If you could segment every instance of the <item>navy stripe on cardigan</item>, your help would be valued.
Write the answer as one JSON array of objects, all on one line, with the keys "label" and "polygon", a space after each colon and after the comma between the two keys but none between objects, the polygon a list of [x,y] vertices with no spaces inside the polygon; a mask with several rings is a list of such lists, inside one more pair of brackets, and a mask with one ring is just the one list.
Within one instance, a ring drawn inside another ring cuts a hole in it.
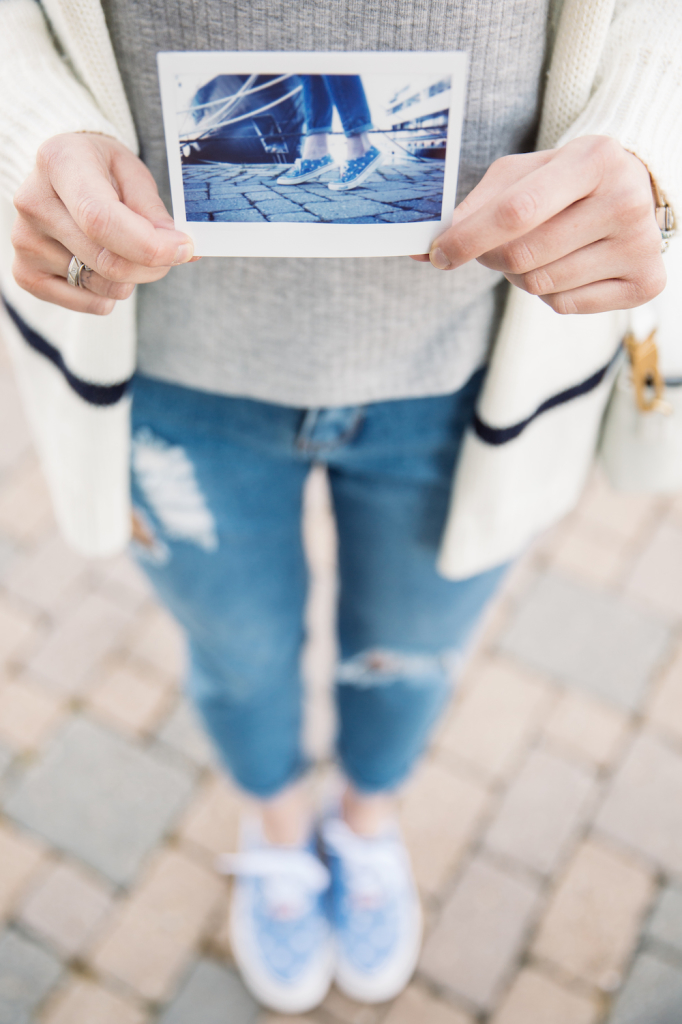
[{"label": "navy stripe on cardigan", "polygon": [[474,431],[481,440],[489,445],[498,446],[505,444],[519,436],[535,419],[545,412],[590,392],[598,387],[616,361],[623,346],[619,346],[614,355],[606,365],[582,382],[552,396],[542,403],[538,407],[531,415],[522,421],[507,427],[497,428],[489,426],[474,413],[473,426]]},{"label": "navy stripe on cardigan", "polygon": [[59,350],[29,326],[3,296],[2,300],[10,317],[28,345],[45,357],[60,371],[72,389],[85,401],[96,406],[112,406],[122,399],[129,387],[132,377],[119,383],[104,385],[97,384],[84,380],[73,373],[66,364]]}]

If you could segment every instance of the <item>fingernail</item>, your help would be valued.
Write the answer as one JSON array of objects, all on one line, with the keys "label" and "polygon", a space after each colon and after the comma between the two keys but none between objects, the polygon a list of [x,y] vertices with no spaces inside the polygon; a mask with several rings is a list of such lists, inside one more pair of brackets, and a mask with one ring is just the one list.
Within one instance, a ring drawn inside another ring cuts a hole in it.
[{"label": "fingernail", "polygon": [[176,252],[173,262],[173,265],[179,265],[188,262],[192,257],[195,249],[191,243],[185,243],[180,245]]},{"label": "fingernail", "polygon": [[445,253],[441,248],[436,247],[431,250],[429,256],[431,263],[435,268],[443,270],[448,268],[451,266],[451,262]]}]

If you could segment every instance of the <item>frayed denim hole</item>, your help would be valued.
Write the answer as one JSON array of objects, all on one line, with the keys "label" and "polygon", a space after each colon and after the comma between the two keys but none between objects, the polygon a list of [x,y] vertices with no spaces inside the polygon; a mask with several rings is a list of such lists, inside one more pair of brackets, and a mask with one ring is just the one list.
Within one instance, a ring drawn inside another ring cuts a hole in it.
[{"label": "frayed denim hole", "polygon": [[145,499],[168,539],[193,543],[207,552],[218,550],[218,538],[215,520],[198,483],[193,465],[185,449],[179,445],[172,445],[155,435],[147,428],[140,428],[135,434],[132,444],[132,466],[135,477]]}]

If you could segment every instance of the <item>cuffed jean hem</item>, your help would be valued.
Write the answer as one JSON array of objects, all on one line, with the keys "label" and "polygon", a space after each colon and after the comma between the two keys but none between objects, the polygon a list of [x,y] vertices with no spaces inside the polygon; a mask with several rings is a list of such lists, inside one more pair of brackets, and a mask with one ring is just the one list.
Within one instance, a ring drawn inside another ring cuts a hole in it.
[{"label": "cuffed jean hem", "polygon": [[[344,130],[344,134],[346,138],[349,138],[359,134],[374,131],[373,126],[371,122],[369,123],[364,123],[357,127],[353,126],[352,130]],[[330,134],[332,131],[332,127],[325,127],[307,128],[305,133],[306,137],[321,134]]]},{"label": "cuffed jean hem", "polygon": [[344,134],[346,138],[349,138],[356,135],[373,131],[373,126],[371,122],[366,122],[356,126],[354,126],[349,130],[344,129]]}]

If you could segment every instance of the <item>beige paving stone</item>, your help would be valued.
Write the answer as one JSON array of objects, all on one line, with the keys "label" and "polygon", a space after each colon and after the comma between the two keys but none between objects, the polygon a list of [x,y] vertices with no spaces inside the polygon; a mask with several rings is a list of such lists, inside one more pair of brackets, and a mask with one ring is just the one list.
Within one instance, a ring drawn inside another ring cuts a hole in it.
[{"label": "beige paving stone", "polygon": [[134,735],[141,735],[153,730],[170,707],[172,695],[166,680],[158,677],[144,667],[132,664],[111,666],[98,679],[96,683],[88,692],[86,700],[91,711],[116,727]]},{"label": "beige paving stone", "polygon": [[507,791],[485,839],[488,848],[518,861],[531,869],[547,874],[553,872],[584,821],[595,792],[595,783],[593,775],[578,765],[543,750],[534,750],[530,755]]},{"label": "beige paving stone", "polygon": [[0,739],[17,750],[29,750],[38,748],[63,717],[63,702],[44,689],[24,679],[14,679],[0,687]]},{"label": "beige paving stone", "polygon": [[311,1014],[307,1014],[303,1016],[282,1015],[274,1013],[266,1013],[258,1017],[257,1024],[317,1024],[321,1021],[318,1016]]},{"label": "beige paving stone", "polygon": [[175,679],[180,678],[184,670],[185,654],[185,646],[181,629],[169,613],[159,606],[155,606],[144,618],[130,644],[130,653],[134,656],[146,661],[163,673]]},{"label": "beige paving stone", "polygon": [[468,866],[444,906],[435,927],[425,943],[420,963],[421,971],[427,978],[483,1010],[491,1010],[496,1004],[500,989],[506,980],[520,952],[537,904],[539,888],[530,881],[515,877],[479,857]]},{"label": "beige paving stone", "polygon": [[4,486],[0,494],[0,530],[14,538],[25,542],[36,540],[53,527],[53,519],[49,494],[41,471],[34,457],[25,461]]},{"label": "beige paving stone", "polygon": [[48,536],[26,555],[19,559],[6,578],[5,584],[9,590],[41,609],[46,611],[57,610],[65,595],[79,580],[85,577],[86,561],[70,550],[58,534],[53,534]]},{"label": "beige paving stone", "polygon": [[104,920],[112,905],[111,895],[103,886],[77,867],[64,863],[55,865],[25,899],[19,913],[19,919],[23,924],[54,945],[66,956],[73,956],[82,950]]},{"label": "beige paving stone", "polygon": [[627,584],[626,593],[635,598],[646,602],[661,612],[676,616],[682,616],[682,527],[678,527],[664,521],[648,539],[647,543],[636,562]]},{"label": "beige paving stone", "polygon": [[240,808],[244,805],[234,788],[224,776],[211,775],[202,787],[189,808],[179,830],[182,838],[195,844],[213,856],[227,851],[236,850]]},{"label": "beige paving stone", "polygon": [[115,648],[129,620],[123,611],[111,601],[96,593],[91,593],[70,610],[58,623],[28,662],[29,669],[34,675],[62,692],[72,693],[79,690],[95,667],[105,654]]},{"label": "beige paving stone", "polygon": [[435,756],[446,761],[457,760],[466,762],[491,779],[499,779],[511,768],[540,727],[551,705],[553,691],[542,677],[503,658],[490,658],[480,664],[477,674],[463,693],[448,723],[440,735]]},{"label": "beige paving stone", "polygon": [[45,1012],[41,1015],[40,1024],[147,1024],[149,1017],[144,1011],[103,988],[90,980],[74,978],[49,1003]]},{"label": "beige paving stone", "polygon": [[489,791],[477,782],[459,777],[432,760],[422,764],[407,788],[402,801],[401,820],[404,835],[411,854],[416,877],[420,888],[429,893],[436,893],[454,869],[459,859],[476,834],[491,799]]},{"label": "beige paving stone", "polygon": [[384,1008],[356,1002],[348,998],[337,989],[333,987],[328,994],[320,1009],[342,1024],[377,1024],[381,1017]]},{"label": "beige paving stone", "polygon": [[524,969],[517,976],[497,1011],[491,1019],[491,1024],[556,1024],[596,1024],[599,1014],[599,1005],[595,1000],[568,990],[545,975],[534,969]]},{"label": "beige paving stone", "polygon": [[681,648],[653,691],[645,713],[652,726],[678,740],[682,740],[682,648]]},{"label": "beige paving stone", "polygon": [[626,543],[610,531],[576,517],[571,527],[565,534],[556,548],[550,561],[552,566],[565,573],[597,586],[607,586],[615,582],[622,567],[627,551]]},{"label": "beige paving stone", "polygon": [[601,471],[596,471],[593,476],[577,510],[577,516],[581,519],[603,528],[608,532],[626,541],[635,540],[650,523],[660,504],[657,498],[648,495],[628,494],[613,491]]},{"label": "beige paving stone", "polygon": [[618,986],[624,968],[637,940],[638,930],[652,898],[654,889],[653,877],[634,861],[592,841],[586,841],[576,854],[554,893],[533,945],[533,951],[538,957],[552,962],[569,976],[611,990]]},{"label": "beige paving stone", "polygon": [[417,987],[412,985],[394,1002],[381,1024],[472,1024],[472,1018],[463,1012],[435,999],[429,994]]},{"label": "beige paving stone", "polygon": [[14,605],[8,600],[0,595],[0,668],[3,662],[7,662],[16,657],[27,642],[34,629],[34,619],[30,614]]},{"label": "beige paving stone", "polygon": [[655,735],[643,731],[636,738],[614,777],[610,790],[597,815],[596,824],[599,829],[671,873],[682,872],[682,756]]},{"label": "beige paving stone", "polygon": [[609,766],[617,755],[629,731],[629,720],[626,714],[612,706],[575,690],[566,690],[559,700],[546,725],[546,736],[549,741],[566,752],[584,759],[598,767]]},{"label": "beige paving stone", "polygon": [[161,1000],[168,996],[182,968],[199,941],[223,891],[222,883],[211,873],[181,853],[172,850],[160,853],[145,879],[123,904],[94,950],[92,961],[96,969],[123,982],[148,999]]},{"label": "beige paving stone", "polygon": [[130,556],[123,554],[90,567],[90,576],[95,582],[97,588],[108,597],[120,604],[125,610],[138,609],[143,603],[151,598],[151,586],[146,577]]},{"label": "beige paving stone", "polygon": [[0,822],[0,919],[8,915],[23,895],[29,883],[39,870],[45,859],[45,849],[41,844],[16,830],[10,825]]}]

